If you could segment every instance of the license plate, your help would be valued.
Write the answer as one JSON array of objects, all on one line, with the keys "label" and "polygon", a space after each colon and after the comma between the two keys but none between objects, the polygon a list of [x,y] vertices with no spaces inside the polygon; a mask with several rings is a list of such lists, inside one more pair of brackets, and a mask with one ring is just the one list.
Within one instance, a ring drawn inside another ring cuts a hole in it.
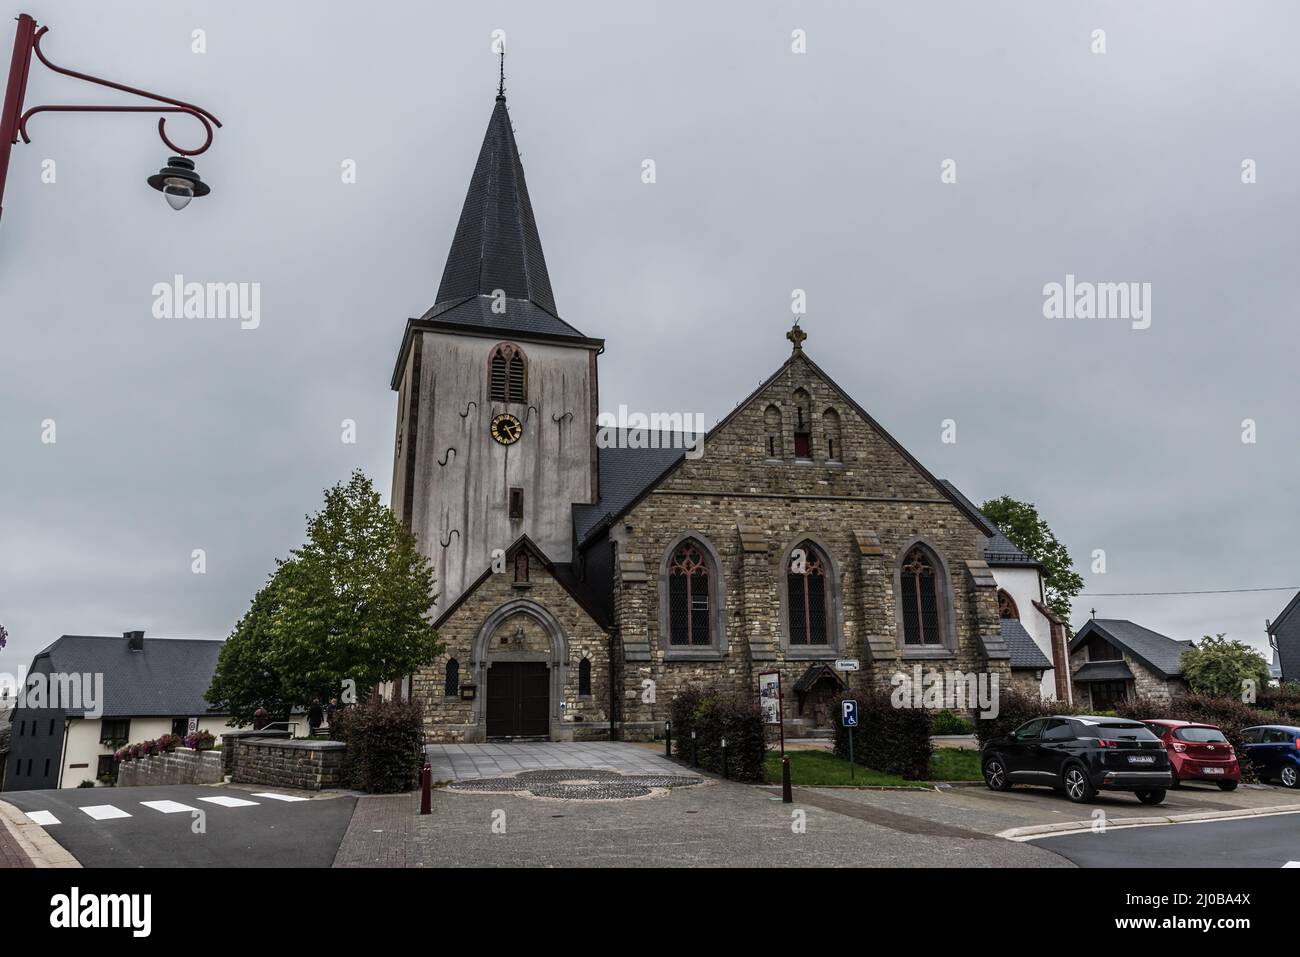
[{"label": "license plate", "polygon": [[1220,775],[1224,773],[1224,768],[1217,768],[1207,767],[1201,769],[1201,773],[1208,775]]},{"label": "license plate", "polygon": [[1148,755],[1130,755],[1128,758],[1129,763],[1138,764],[1153,764],[1155,760],[1154,756]]}]

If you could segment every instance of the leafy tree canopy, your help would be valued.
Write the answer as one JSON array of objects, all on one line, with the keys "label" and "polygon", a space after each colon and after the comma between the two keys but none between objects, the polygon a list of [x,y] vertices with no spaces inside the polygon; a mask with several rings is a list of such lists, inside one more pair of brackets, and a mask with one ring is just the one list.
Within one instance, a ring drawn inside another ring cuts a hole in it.
[{"label": "leafy tree canopy", "polygon": [[380,682],[398,678],[433,660],[442,648],[428,615],[436,596],[430,563],[417,549],[414,537],[381,501],[368,478],[358,469],[347,482],[326,490],[324,509],[308,518],[306,543],[281,561],[222,650],[208,700],[247,720],[259,705],[283,715],[288,706],[364,694]]},{"label": "leafy tree canopy", "polygon": [[1005,495],[985,502],[979,510],[1001,530],[1013,544],[1043,566],[1044,582],[1048,606],[1065,621],[1069,622],[1073,598],[1083,589],[1083,578],[1073,570],[1073,564],[1065,547],[1057,538],[1032,503],[1022,502]]},{"label": "leafy tree canopy", "polygon": [[1248,680],[1254,682],[1254,690],[1259,691],[1267,687],[1270,677],[1268,662],[1259,652],[1239,641],[1226,639],[1225,634],[1221,633],[1214,636],[1206,635],[1196,646],[1183,654],[1181,664],[1183,676],[1192,691],[1209,695],[1242,698]]}]

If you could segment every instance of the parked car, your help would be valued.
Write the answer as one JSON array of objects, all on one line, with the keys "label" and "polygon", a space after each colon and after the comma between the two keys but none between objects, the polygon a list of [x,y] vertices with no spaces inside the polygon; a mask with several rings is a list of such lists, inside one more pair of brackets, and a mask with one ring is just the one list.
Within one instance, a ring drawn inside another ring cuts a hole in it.
[{"label": "parked car", "polygon": [[989,741],[982,750],[981,762],[986,785],[995,792],[1009,790],[1013,784],[1029,784],[1053,787],[1077,803],[1091,802],[1099,790],[1131,790],[1143,804],[1161,804],[1171,783],[1169,760],[1163,742],[1141,722],[1109,717],[1053,716],[1027,721],[1008,736]]},{"label": "parked car", "polygon": [[1283,785],[1292,789],[1300,787],[1300,728],[1284,725],[1266,725],[1246,728],[1243,732],[1243,739],[1246,755],[1262,780],[1280,780]]},{"label": "parked car", "polygon": [[1176,787],[1183,781],[1212,781],[1225,791],[1237,789],[1241,779],[1240,767],[1235,751],[1221,730],[1217,726],[1170,719],[1149,719],[1142,721],[1162,742],[1166,748],[1171,770],[1171,786]]}]

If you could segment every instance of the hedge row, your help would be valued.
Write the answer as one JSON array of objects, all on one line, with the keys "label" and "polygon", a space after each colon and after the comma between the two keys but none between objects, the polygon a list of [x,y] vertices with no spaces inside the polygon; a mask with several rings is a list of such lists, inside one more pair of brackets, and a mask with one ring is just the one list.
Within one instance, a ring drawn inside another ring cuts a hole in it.
[{"label": "hedge row", "polygon": [[725,693],[715,688],[704,689],[691,687],[683,690],[673,699],[670,711],[675,749],[678,758],[689,763],[692,757],[691,732],[695,731],[695,750],[701,768],[716,773],[722,773],[721,739],[725,738],[727,743],[727,775],[738,781],[763,782],[766,750],[765,729],[759,704],[750,696]]},{"label": "hedge row", "polygon": [[344,787],[371,793],[401,793],[417,787],[423,759],[422,715],[419,707],[409,702],[381,701],[361,703],[336,710],[331,719],[331,737],[348,745],[339,771]]},{"label": "hedge row", "polygon": [[835,732],[834,753],[840,757],[848,759],[850,734],[852,738],[854,763],[909,779],[922,780],[929,778],[932,753],[933,716],[931,711],[919,708],[897,708],[892,704],[890,694],[883,691],[859,691],[850,696],[858,703],[858,725],[853,729],[843,727],[840,701],[850,695],[838,695],[831,710]]}]

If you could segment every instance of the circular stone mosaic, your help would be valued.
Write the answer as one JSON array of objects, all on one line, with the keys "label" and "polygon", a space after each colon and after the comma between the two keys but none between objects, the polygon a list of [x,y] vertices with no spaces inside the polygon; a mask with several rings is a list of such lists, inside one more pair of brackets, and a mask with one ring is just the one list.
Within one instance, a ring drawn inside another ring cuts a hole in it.
[{"label": "circular stone mosaic", "polygon": [[647,797],[658,791],[701,784],[703,779],[683,775],[661,774],[624,774],[602,769],[550,769],[519,772],[515,775],[453,782],[448,786],[448,790],[473,793],[513,793],[532,797],[569,800],[615,800]]}]

